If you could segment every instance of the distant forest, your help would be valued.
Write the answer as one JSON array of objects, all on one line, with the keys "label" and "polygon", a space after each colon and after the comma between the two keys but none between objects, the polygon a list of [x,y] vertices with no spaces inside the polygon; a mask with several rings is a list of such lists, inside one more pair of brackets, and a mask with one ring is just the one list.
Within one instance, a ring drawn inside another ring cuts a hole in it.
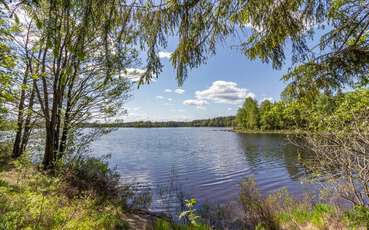
[{"label": "distant forest", "polygon": [[236,116],[227,116],[225,117],[218,117],[209,119],[205,119],[189,121],[168,121],[164,122],[142,121],[130,122],[112,123],[86,123],[82,124],[82,127],[125,127],[142,128],[146,128],[169,127],[232,127]]}]

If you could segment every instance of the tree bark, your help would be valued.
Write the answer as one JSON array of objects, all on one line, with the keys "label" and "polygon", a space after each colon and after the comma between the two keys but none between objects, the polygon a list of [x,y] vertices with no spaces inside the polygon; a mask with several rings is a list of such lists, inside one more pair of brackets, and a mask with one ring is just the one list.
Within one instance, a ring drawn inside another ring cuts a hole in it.
[{"label": "tree bark", "polygon": [[[21,152],[23,153],[25,150],[28,143],[29,138],[32,130],[32,126],[31,122],[32,116],[33,113],[32,113],[34,102],[35,92],[35,88],[33,84],[33,88],[32,90],[28,107],[28,113],[25,121],[24,126],[23,136],[21,144]],[[34,83],[35,85],[35,80]]]},{"label": "tree bark", "polygon": [[29,65],[27,65],[26,71],[22,81],[21,94],[20,100],[18,106],[17,128],[15,140],[13,146],[12,156],[13,158],[17,158],[22,155],[21,141],[22,139],[23,132],[24,118],[23,120],[25,102],[26,90],[25,86],[26,86],[28,81]]}]

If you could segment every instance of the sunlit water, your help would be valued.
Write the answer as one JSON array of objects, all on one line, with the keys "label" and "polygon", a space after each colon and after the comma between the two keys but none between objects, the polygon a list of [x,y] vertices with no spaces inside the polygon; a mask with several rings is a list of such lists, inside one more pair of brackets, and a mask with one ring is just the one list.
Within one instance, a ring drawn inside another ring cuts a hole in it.
[{"label": "sunlit water", "polygon": [[238,199],[240,183],[245,177],[254,177],[261,192],[265,194],[276,191],[285,187],[294,195],[298,196],[312,187],[302,182],[305,172],[303,166],[298,163],[298,156],[297,149],[288,141],[284,135],[274,134],[238,134],[222,128],[145,128],[138,129],[132,128],[122,128],[114,131],[96,140],[91,146],[92,154],[99,156],[110,154],[110,165],[119,171],[124,182],[137,182],[152,189],[153,197],[152,210],[161,211],[178,207],[178,203],[174,198],[167,202],[163,193],[164,188],[172,192],[180,190],[188,197],[194,197],[202,203],[218,204]]}]

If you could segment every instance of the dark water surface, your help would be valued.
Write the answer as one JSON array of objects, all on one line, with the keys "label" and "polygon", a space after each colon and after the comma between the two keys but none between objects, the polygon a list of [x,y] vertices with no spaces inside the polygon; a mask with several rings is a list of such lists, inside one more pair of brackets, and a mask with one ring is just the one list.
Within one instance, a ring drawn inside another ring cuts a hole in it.
[{"label": "dark water surface", "polygon": [[167,205],[163,190],[169,193],[179,189],[187,196],[194,197],[200,201],[213,204],[227,202],[238,198],[240,183],[245,177],[254,177],[260,189],[264,194],[276,191],[285,187],[294,195],[298,196],[312,187],[301,182],[305,174],[303,166],[298,163],[298,156],[297,149],[289,143],[285,135],[275,134],[238,134],[226,129],[218,128],[121,128],[103,136],[94,143],[91,148],[94,155],[102,155],[111,154],[110,164],[118,170],[125,182],[135,182],[140,183],[151,188],[153,195],[153,210],[160,211],[169,207],[173,208],[178,204],[173,198]]}]

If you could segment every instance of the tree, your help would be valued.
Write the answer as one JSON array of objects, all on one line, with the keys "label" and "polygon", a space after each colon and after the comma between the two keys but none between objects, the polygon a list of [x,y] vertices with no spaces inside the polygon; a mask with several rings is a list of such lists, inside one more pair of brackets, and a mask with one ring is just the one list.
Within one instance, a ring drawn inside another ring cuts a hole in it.
[{"label": "tree", "polygon": [[12,157],[16,158],[22,155],[25,150],[28,143],[29,138],[31,134],[33,123],[37,121],[34,117],[35,90],[36,79],[32,79],[33,65],[38,66],[38,63],[34,63],[33,54],[29,46],[31,42],[30,37],[31,29],[29,24],[25,30],[21,35],[25,34],[25,39],[23,48],[24,50],[24,55],[18,54],[20,60],[19,64],[21,64],[17,67],[18,71],[18,77],[14,79],[14,85],[16,86],[14,92],[14,104],[18,111],[17,118],[16,134],[13,146]]},{"label": "tree", "polygon": [[315,132],[295,140],[297,145],[307,149],[313,153],[313,157],[306,166],[316,174],[318,180],[326,180],[330,182],[326,185],[331,194],[336,195],[332,199],[337,198],[344,199],[355,205],[369,208],[369,158],[368,115],[368,110],[365,111],[361,110],[360,113],[356,113],[349,121],[345,120],[335,119],[336,114],[331,116],[330,125],[333,129],[328,129],[324,132]]},{"label": "tree", "polygon": [[[172,64],[176,68],[178,81],[180,85],[186,77],[189,69],[195,68],[206,62],[209,55],[215,54],[218,43],[223,43],[227,37],[236,35],[241,41],[238,47],[250,59],[260,58],[264,62],[271,62],[274,68],[281,68],[287,57],[291,55],[293,67],[283,78],[288,84],[283,95],[291,97],[307,97],[311,99],[322,91],[329,92],[336,92],[346,86],[368,85],[369,49],[369,34],[368,30],[369,6],[368,1],[356,0],[350,1],[334,0],[330,1],[298,0],[279,1],[261,0],[237,1],[233,0],[221,1],[206,0],[202,1],[195,0],[187,1],[176,0],[164,2],[158,9],[160,16],[159,22],[154,23],[157,37],[161,38],[163,34],[178,35],[179,42],[171,58]],[[314,39],[314,35],[319,35],[318,39]],[[286,56],[286,51],[292,54]],[[160,25],[164,29],[159,29]]]},{"label": "tree", "polygon": [[239,110],[236,116],[236,118],[237,126],[243,129],[257,129],[259,126],[259,112],[256,100],[252,99],[251,97],[247,97],[243,105]]},{"label": "tree", "polygon": [[[147,30],[148,25],[140,27],[136,25],[147,18],[136,17],[139,13],[134,6],[121,1],[93,1],[89,0],[79,1],[70,0],[56,1],[40,0],[16,8],[15,12],[19,11],[27,15],[29,19],[23,27],[29,29],[32,41],[26,44],[17,42],[19,49],[28,53],[23,60],[23,79],[26,84],[29,80],[30,75],[39,114],[43,121],[45,129],[45,150],[43,160],[44,168],[53,168],[56,161],[62,158],[77,125],[87,120],[96,119],[103,119],[113,115],[119,110],[123,101],[127,98],[130,85],[126,76],[126,69],[137,64],[138,60],[138,49],[149,47],[148,52],[147,68],[141,79],[156,73],[161,68],[155,55],[151,55],[155,50]],[[21,98],[18,108],[18,118],[22,117],[23,109],[25,104]],[[19,119],[22,128],[23,120]],[[142,41],[143,36],[148,40]]]},{"label": "tree", "polygon": [[285,126],[284,118],[283,116],[283,112],[285,108],[285,104],[283,101],[279,101],[279,102],[274,103],[270,111],[266,112],[263,116],[263,119],[265,123],[266,124],[274,130],[286,129],[289,128]]},{"label": "tree", "polygon": [[267,114],[271,111],[273,104],[272,102],[268,100],[264,100],[260,105],[259,112],[260,110],[260,128],[264,130],[268,130],[273,129],[273,124],[270,123],[268,119]]},{"label": "tree", "polygon": [[342,131],[342,127],[348,126],[344,130],[350,130],[349,128],[353,121],[355,125],[358,125],[358,122],[362,122],[365,127],[367,121],[365,116],[362,114],[366,114],[369,110],[369,91],[367,88],[358,89],[352,92],[348,92],[340,96],[334,98],[334,102],[326,102],[323,108],[328,112],[323,112],[320,108],[322,107],[320,102],[314,112],[316,124],[319,120],[319,125],[316,125],[316,129],[321,130],[321,129],[330,130]]},{"label": "tree", "polygon": [[309,122],[309,115],[308,115],[311,109],[303,102],[302,102],[298,100],[296,101],[292,101],[285,103],[285,106],[282,114],[283,118],[284,128],[287,129],[303,129],[307,127]]}]

